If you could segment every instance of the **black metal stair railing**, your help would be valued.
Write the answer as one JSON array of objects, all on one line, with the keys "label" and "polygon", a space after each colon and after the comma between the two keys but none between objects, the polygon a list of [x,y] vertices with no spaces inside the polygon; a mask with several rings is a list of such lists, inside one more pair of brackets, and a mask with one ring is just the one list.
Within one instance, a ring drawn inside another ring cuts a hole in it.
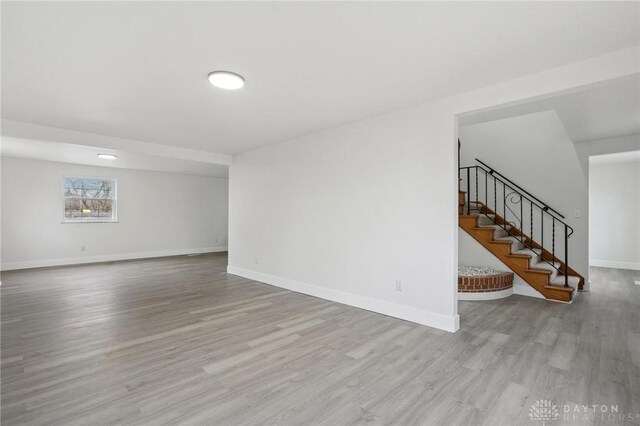
[{"label": "black metal stair railing", "polygon": [[[464,211],[467,215],[476,210],[481,214],[479,207],[480,203],[504,219],[504,223],[498,223],[497,218],[488,216],[509,235],[518,239],[523,246],[531,251],[536,255],[534,242],[538,244],[542,250],[540,257],[543,261],[550,265],[560,274],[564,274],[564,286],[569,287],[568,279],[569,257],[569,238],[574,232],[573,228],[563,221],[566,217],[508,178],[477,158],[478,165],[459,168],[459,176],[461,184],[461,190],[466,190]],[[551,261],[545,257],[544,251],[551,254]],[[526,238],[527,224],[529,233]],[[516,228],[521,232],[512,232]]]}]

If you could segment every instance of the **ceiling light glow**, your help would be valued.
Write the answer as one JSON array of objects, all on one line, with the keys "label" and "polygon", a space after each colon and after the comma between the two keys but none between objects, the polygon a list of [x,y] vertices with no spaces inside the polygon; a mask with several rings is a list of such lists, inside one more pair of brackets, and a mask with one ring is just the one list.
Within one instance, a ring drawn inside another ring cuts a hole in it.
[{"label": "ceiling light glow", "polygon": [[108,154],[100,153],[102,154],[97,154],[98,158],[103,159],[109,160],[113,160],[117,159],[117,156],[112,154]]},{"label": "ceiling light glow", "polygon": [[238,74],[232,72],[226,71],[214,71],[209,74],[208,77],[209,82],[214,86],[223,89],[232,90],[236,90],[241,88],[245,85],[245,81],[243,77]]}]

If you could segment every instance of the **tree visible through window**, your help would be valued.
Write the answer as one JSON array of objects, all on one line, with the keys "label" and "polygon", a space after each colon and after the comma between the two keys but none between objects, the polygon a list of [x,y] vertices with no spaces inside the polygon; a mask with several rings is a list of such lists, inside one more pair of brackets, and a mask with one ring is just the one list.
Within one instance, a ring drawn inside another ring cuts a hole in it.
[{"label": "tree visible through window", "polygon": [[64,217],[65,221],[86,222],[116,221],[116,181],[112,179],[78,178],[72,177],[64,177],[64,200],[65,206]]}]

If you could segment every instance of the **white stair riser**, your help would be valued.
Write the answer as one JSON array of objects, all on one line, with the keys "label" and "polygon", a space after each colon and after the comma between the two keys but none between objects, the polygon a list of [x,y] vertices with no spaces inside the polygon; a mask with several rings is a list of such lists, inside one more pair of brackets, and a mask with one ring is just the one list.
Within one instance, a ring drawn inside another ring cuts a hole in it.
[{"label": "white stair riser", "polygon": [[513,253],[522,249],[525,247],[524,244],[519,241],[514,241],[511,246],[511,252]]},{"label": "white stair riser", "polygon": [[533,255],[533,252],[532,255],[533,256],[529,261],[529,267],[531,268],[535,268],[535,265],[539,263],[541,261],[541,257],[536,255]]},{"label": "white stair riser", "polygon": [[[570,287],[576,288],[578,287],[580,279],[578,277],[570,275],[568,279],[569,281],[568,283]],[[558,285],[563,286],[564,284],[564,275],[558,275],[555,279],[554,278],[552,284],[554,285]],[[550,282],[552,281],[551,279]]]},{"label": "white stair riser", "polygon": [[496,224],[491,219],[483,215],[480,215],[478,219],[478,224],[481,226],[485,226],[492,225]]},{"label": "white stair riser", "polygon": [[522,244],[518,242],[510,240],[505,239],[501,239],[499,240],[493,240],[495,241],[502,242],[502,243],[506,242],[510,243],[510,253],[513,254],[517,251],[521,249]]},{"label": "white stair riser", "polygon": [[501,238],[506,237],[509,235],[507,231],[501,228],[498,228],[494,230],[493,239],[497,239]]}]

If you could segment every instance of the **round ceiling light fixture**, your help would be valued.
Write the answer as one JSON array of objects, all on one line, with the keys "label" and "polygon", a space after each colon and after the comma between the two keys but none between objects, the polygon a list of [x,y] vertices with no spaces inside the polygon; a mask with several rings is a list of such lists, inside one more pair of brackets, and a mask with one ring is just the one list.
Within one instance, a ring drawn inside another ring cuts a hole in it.
[{"label": "round ceiling light fixture", "polygon": [[118,159],[117,158],[117,156],[113,154],[109,154],[101,153],[102,154],[97,154],[97,157],[101,159],[112,160]]},{"label": "round ceiling light fixture", "polygon": [[214,71],[209,74],[208,77],[209,82],[214,86],[222,89],[231,90],[236,90],[242,88],[245,84],[244,78],[240,75],[232,72],[226,71]]}]

